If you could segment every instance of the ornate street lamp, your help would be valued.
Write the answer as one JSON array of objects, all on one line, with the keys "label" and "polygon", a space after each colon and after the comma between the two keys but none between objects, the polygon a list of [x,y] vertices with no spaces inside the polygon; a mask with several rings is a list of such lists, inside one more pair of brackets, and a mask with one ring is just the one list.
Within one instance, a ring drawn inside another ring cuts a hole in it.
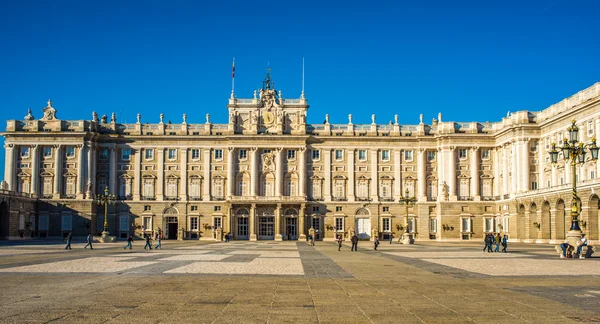
[{"label": "ornate street lamp", "polygon": [[418,200],[414,197],[409,197],[409,192],[408,187],[405,191],[405,196],[401,196],[399,199],[399,203],[405,205],[406,207],[405,212],[406,210],[405,221],[405,232],[403,236],[403,244],[413,244],[414,242],[414,238],[412,237],[412,233],[410,233],[409,226],[409,216],[408,218],[409,205],[415,204],[414,203]]},{"label": "ornate street lamp", "polygon": [[116,199],[115,195],[109,194],[108,185],[104,191],[103,195],[98,194],[96,201],[97,205],[104,206],[104,229],[102,233],[102,242],[106,243],[110,241],[109,237],[108,224],[108,205],[113,205],[116,203]]},{"label": "ornate street lamp", "polygon": [[567,129],[569,133],[569,139],[565,138],[563,141],[563,146],[557,149],[556,144],[552,142],[552,148],[549,153],[553,164],[557,163],[558,160],[559,150],[562,150],[565,161],[570,160],[572,177],[572,193],[571,226],[567,235],[569,244],[576,246],[578,240],[580,240],[582,232],[579,225],[578,217],[580,213],[578,204],[579,198],[577,194],[576,173],[576,165],[585,163],[586,155],[589,152],[591,156],[591,161],[597,161],[599,152],[599,148],[596,144],[596,139],[592,137],[591,144],[586,144],[580,143],[578,137],[579,128],[576,126],[576,122],[574,119],[571,126]]}]

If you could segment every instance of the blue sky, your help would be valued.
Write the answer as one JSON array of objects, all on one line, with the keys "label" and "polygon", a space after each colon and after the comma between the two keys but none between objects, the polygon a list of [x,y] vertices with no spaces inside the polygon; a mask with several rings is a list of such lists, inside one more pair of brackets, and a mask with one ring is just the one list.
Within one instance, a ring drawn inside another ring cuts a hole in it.
[{"label": "blue sky", "polygon": [[[347,113],[353,113],[355,123],[370,123],[370,115],[375,112],[379,123],[386,123],[399,113],[401,124],[416,124],[422,112],[427,123],[441,111],[445,121],[498,121],[509,111],[542,109],[600,80],[598,0],[501,1],[424,1],[239,1],[97,1],[3,1],[0,5],[0,90],[2,131],[6,119],[22,119],[30,107],[37,119],[48,98],[52,98],[60,119],[90,119],[93,111],[108,115],[116,111],[119,122],[135,122],[137,112],[142,114],[143,122],[158,122],[160,112],[173,123],[181,122],[183,113],[188,113],[188,122],[204,122],[204,114],[211,113],[213,123],[227,122],[226,104],[231,90],[231,59],[236,57],[236,96],[249,98],[259,88],[269,63],[276,86],[287,98],[300,96],[302,56],[306,63],[306,95],[311,105],[308,115],[308,123],[321,123],[328,112],[332,123],[347,123]],[[0,167],[4,170],[4,150],[0,150]]]}]

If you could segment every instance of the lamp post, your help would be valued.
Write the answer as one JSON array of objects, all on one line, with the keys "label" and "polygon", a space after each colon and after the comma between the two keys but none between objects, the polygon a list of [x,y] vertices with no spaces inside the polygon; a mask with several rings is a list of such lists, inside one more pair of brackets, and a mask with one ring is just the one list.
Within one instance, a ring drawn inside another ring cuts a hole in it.
[{"label": "lamp post", "polygon": [[116,203],[116,199],[115,195],[109,194],[108,185],[104,191],[103,195],[98,194],[96,200],[97,205],[104,206],[104,229],[102,233],[101,241],[104,243],[110,242],[110,238],[108,228],[108,205],[113,205]]},{"label": "lamp post", "polygon": [[412,244],[414,243],[414,239],[409,229],[409,216],[408,218],[409,205],[413,204],[418,200],[414,197],[409,197],[409,192],[408,187],[405,191],[405,196],[401,196],[399,199],[399,203],[401,204],[405,204],[406,207],[405,212],[405,232],[403,235],[403,244]]},{"label": "lamp post", "polygon": [[577,201],[580,200],[577,194],[577,189],[576,164],[585,164],[586,154],[589,152],[591,156],[591,161],[596,161],[598,158],[599,149],[596,143],[596,139],[592,137],[591,144],[586,144],[580,143],[578,137],[579,129],[576,125],[576,121],[574,119],[571,126],[567,129],[569,133],[569,139],[565,138],[563,141],[563,146],[557,150],[555,143],[552,143],[552,148],[549,153],[553,164],[557,163],[558,160],[559,150],[562,150],[565,161],[570,161],[572,176],[572,196],[571,219],[571,226],[569,231],[567,234],[567,238],[570,245],[576,246],[582,235],[582,232],[579,225],[579,221],[578,217],[580,213],[579,207]]}]

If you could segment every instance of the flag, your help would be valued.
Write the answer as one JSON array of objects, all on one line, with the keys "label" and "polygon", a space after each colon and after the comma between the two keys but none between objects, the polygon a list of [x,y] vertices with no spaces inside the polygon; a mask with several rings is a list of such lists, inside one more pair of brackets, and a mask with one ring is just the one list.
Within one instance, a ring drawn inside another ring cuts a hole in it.
[{"label": "flag", "polygon": [[232,64],[232,78],[236,77],[235,76],[235,59],[233,59]]}]

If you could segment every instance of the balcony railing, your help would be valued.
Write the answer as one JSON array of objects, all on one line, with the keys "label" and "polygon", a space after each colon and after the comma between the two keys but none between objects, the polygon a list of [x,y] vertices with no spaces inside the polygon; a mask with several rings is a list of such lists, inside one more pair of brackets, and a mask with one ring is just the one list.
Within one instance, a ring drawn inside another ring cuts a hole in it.
[{"label": "balcony railing", "polygon": [[482,196],[482,200],[485,201],[492,201],[496,200],[496,197],[492,196]]},{"label": "balcony railing", "polygon": [[460,201],[473,201],[474,199],[473,197],[469,196],[459,196],[458,199]]},{"label": "balcony railing", "polygon": [[356,200],[359,201],[370,201],[372,200],[368,197],[356,197]]},{"label": "balcony railing", "polygon": [[152,196],[144,196],[143,195],[142,200],[156,200],[156,197]]},{"label": "balcony railing", "polygon": [[380,197],[379,200],[383,202],[393,202],[394,200],[394,198],[392,197]]},{"label": "balcony railing", "polygon": [[202,197],[200,196],[193,196],[189,197],[191,199],[189,200],[196,201],[201,201],[202,199]]},{"label": "balcony railing", "polygon": [[427,201],[437,201],[437,196],[428,196],[427,199]]},{"label": "balcony railing", "polygon": [[332,197],[332,201],[347,201],[347,198],[345,197]]},{"label": "balcony railing", "polygon": [[67,199],[75,199],[76,197],[76,196],[72,194],[67,194],[69,195],[66,195],[62,198]]},{"label": "balcony railing", "polygon": [[225,197],[221,196],[213,196],[212,199],[214,201],[221,201],[225,200]]}]

